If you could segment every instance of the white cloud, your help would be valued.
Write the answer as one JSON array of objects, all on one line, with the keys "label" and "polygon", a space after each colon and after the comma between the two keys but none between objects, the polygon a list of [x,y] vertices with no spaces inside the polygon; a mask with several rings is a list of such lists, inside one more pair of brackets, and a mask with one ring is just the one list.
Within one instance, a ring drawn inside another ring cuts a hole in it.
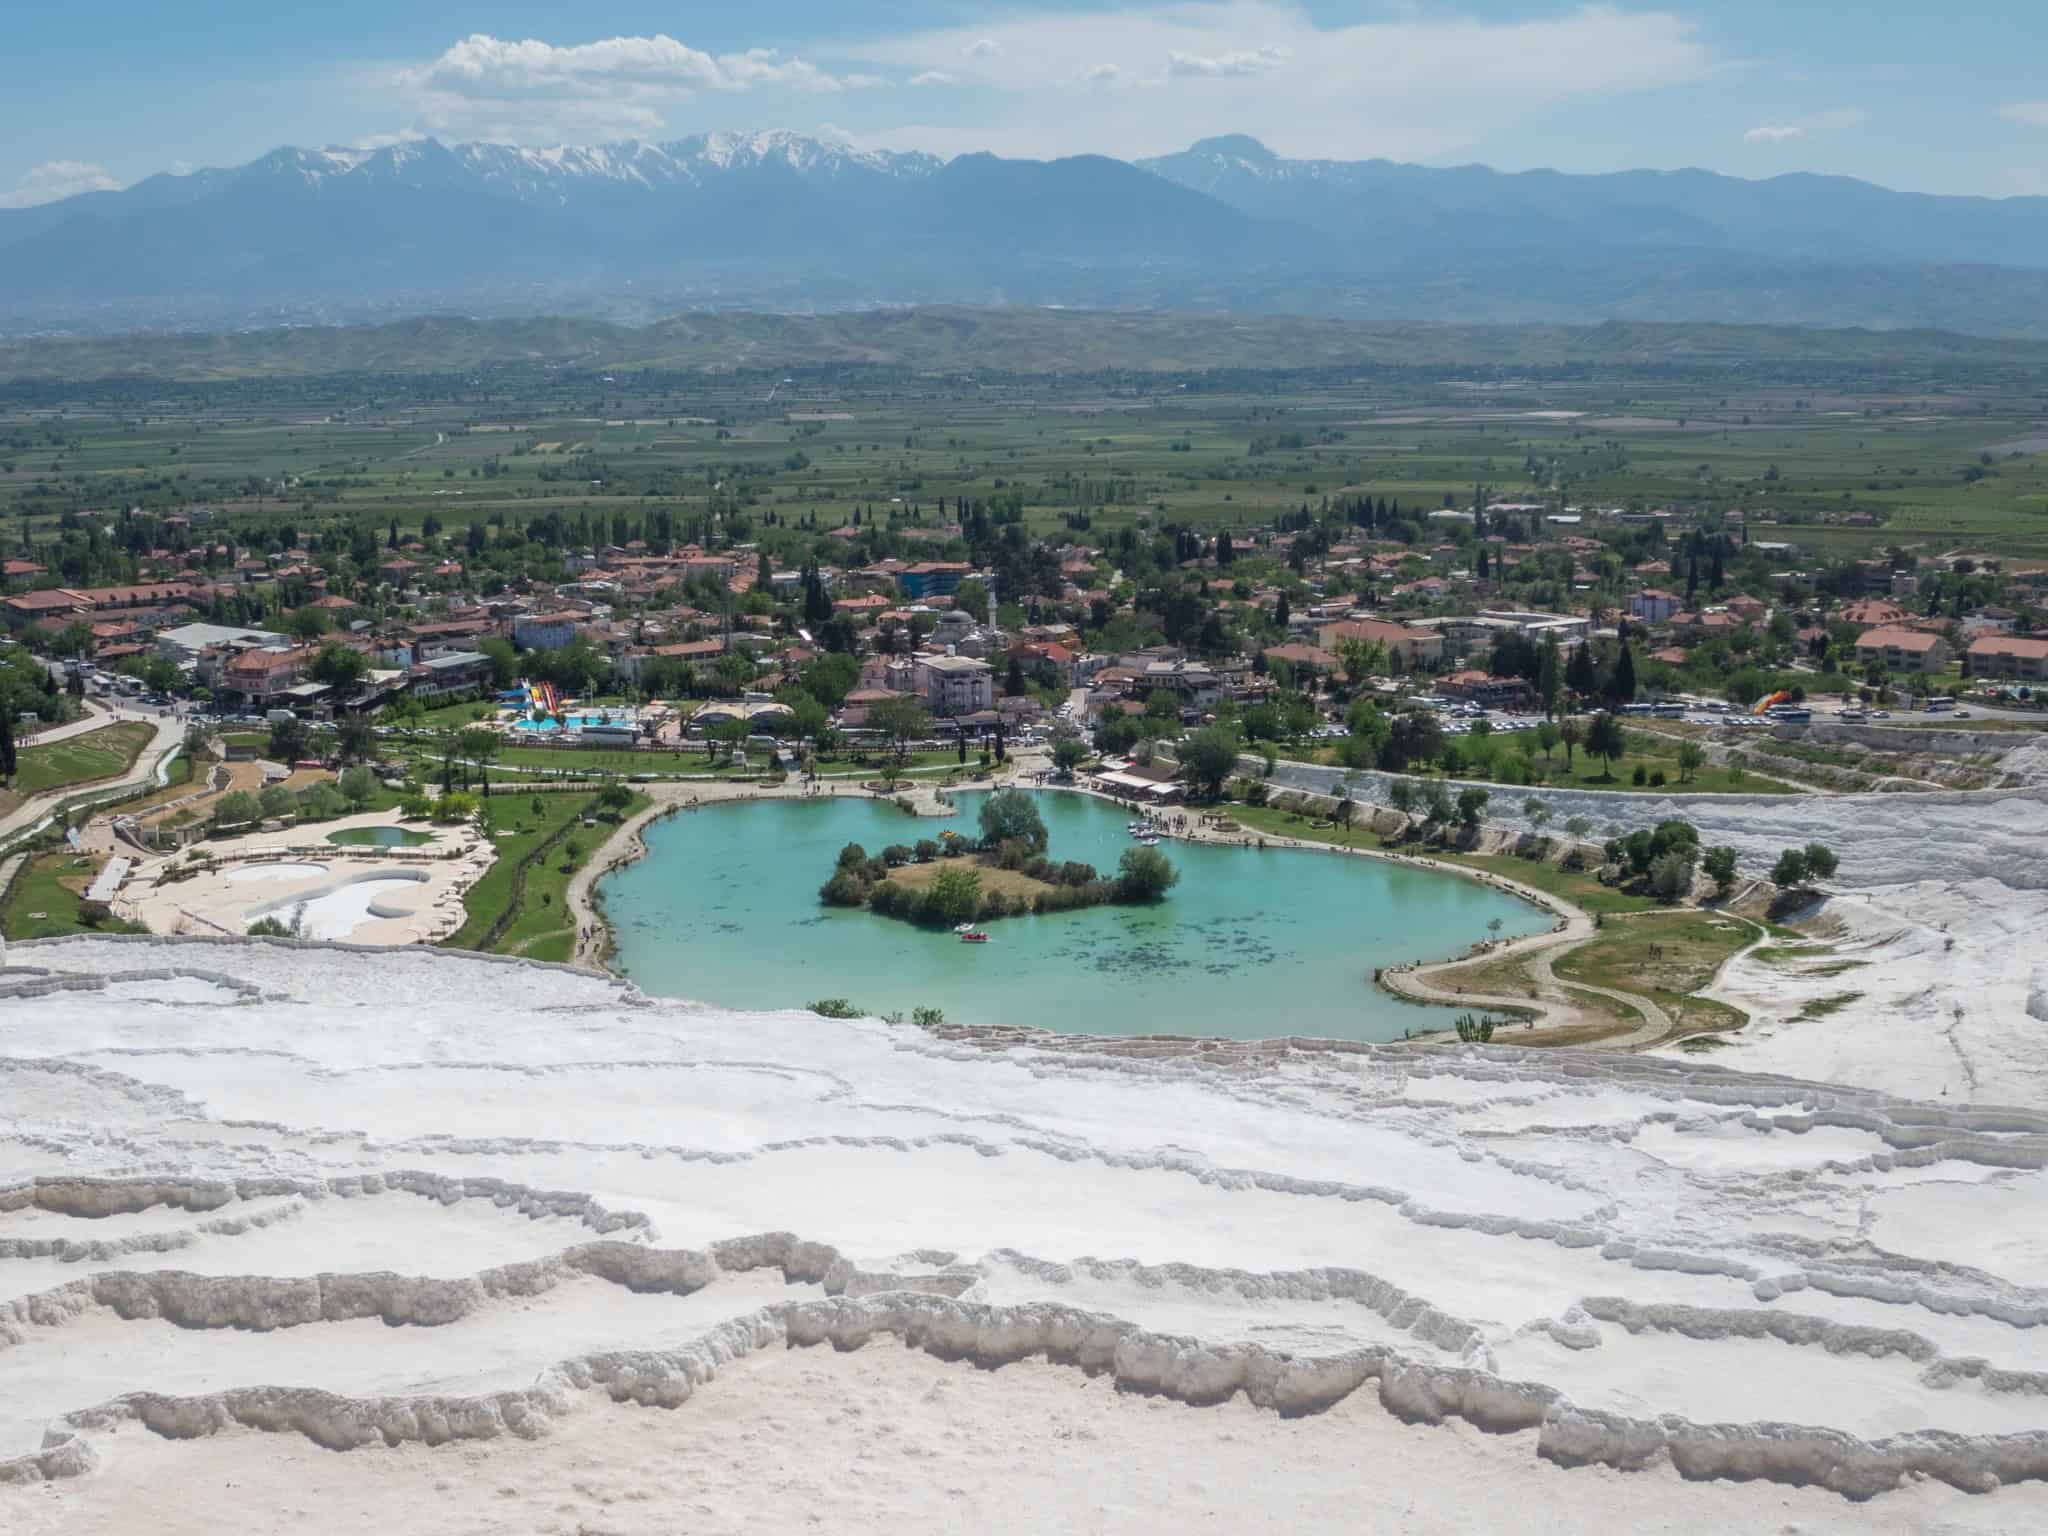
[{"label": "white cloud", "polygon": [[863,141],[946,153],[975,149],[1036,156],[1093,151],[1134,157],[1182,148],[1195,139],[1229,130],[1253,133],[1284,155],[1429,158],[1465,151],[1563,103],[1639,93],[1702,79],[1723,66],[1691,20],[1671,12],[1593,4],[1534,20],[1498,22],[1441,14],[1437,7],[1381,11],[1377,20],[1323,25],[1293,0],[1194,0],[1131,10],[1022,11],[967,26],[881,38],[850,47],[856,59],[904,76],[940,69],[977,92],[972,120],[868,120]]},{"label": "white cloud", "polygon": [[471,132],[517,140],[657,133],[665,127],[668,107],[700,93],[729,93],[775,89],[814,95],[883,85],[882,77],[868,73],[833,74],[802,58],[763,48],[713,55],[665,35],[612,37],[585,44],[557,45],[534,39],[509,40],[473,33],[427,63],[396,69],[390,81],[412,105],[418,124],[436,132]]},{"label": "white cloud", "polygon": [[1998,109],[1999,115],[2007,120],[2029,126],[2048,127],[2048,100],[2005,104]]},{"label": "white cloud", "polygon": [[117,190],[123,185],[99,165],[75,160],[51,160],[26,171],[12,189],[0,194],[0,207],[22,208],[55,201],[87,192]]},{"label": "white cloud", "polygon": [[1745,142],[1754,145],[1775,145],[1797,140],[1816,134],[1840,132],[1860,126],[1867,120],[1867,113],[1858,108],[1842,108],[1819,112],[1785,123],[1758,126],[1747,131],[1743,136]]},{"label": "white cloud", "polygon": [[[614,37],[574,44],[469,35],[431,59],[381,67],[364,85],[391,121],[445,137],[482,137],[530,143],[649,137],[729,123],[735,114],[720,100],[750,92],[749,118],[804,129],[825,102],[862,144],[1036,156],[1089,152],[1134,156],[1170,151],[1217,132],[1252,132],[1284,155],[1431,159],[1470,152],[1565,104],[1636,95],[1702,79],[1725,67],[1688,18],[1667,10],[1626,10],[1596,0],[1540,19],[1494,22],[1394,0],[1371,7],[1372,21],[1321,23],[1297,0],[1159,0],[1121,11],[1069,0],[1070,11],[996,10],[967,25],[776,50],[703,51],[667,35]],[[1787,123],[1812,135],[1814,124],[1798,118]]]},{"label": "white cloud", "polygon": [[1278,69],[1286,63],[1289,54],[1285,48],[1267,46],[1255,50],[1230,53],[1219,56],[1194,55],[1175,51],[1168,55],[1168,73],[1179,76],[1217,78],[1254,76]]}]

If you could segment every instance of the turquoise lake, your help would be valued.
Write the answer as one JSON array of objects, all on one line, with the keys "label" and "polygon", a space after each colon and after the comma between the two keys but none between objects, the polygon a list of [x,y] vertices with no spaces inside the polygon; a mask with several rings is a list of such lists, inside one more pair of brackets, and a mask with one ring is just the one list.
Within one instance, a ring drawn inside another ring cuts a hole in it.
[{"label": "turquoise lake", "polygon": [[[1469,879],[1375,860],[1296,850],[1258,850],[1162,841],[1182,878],[1161,904],[997,920],[985,945],[860,911],[824,908],[816,895],[845,843],[860,842],[872,853],[953,827],[973,836],[980,796],[958,795],[962,815],[949,821],[916,818],[868,797],[726,804],[680,813],[645,829],[649,856],[605,878],[600,896],[618,940],[617,968],[648,992],[743,1008],[797,1008],[817,998],[842,997],[873,1013],[939,1006],[951,1022],[1011,1024],[1090,1034],[1173,1033],[1250,1039],[1295,1034],[1368,1041],[1399,1040],[1404,1031],[1447,1026],[1455,1011],[1402,1003],[1371,984],[1375,966],[1456,956],[1500,919],[1503,937],[1539,932],[1553,925],[1548,913]],[[1109,873],[1129,843],[1127,811],[1081,795],[1038,794],[1054,860],[1082,859]]]}]

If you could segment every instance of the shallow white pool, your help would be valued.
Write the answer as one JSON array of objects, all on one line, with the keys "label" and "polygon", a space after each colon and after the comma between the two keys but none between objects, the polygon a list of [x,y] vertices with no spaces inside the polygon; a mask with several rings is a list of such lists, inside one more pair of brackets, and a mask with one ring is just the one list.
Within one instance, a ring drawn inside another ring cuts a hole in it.
[{"label": "shallow white pool", "polygon": [[420,890],[422,877],[382,876],[353,882],[301,902],[288,902],[268,912],[288,924],[296,923],[305,938],[321,940],[346,940],[363,924],[410,909]]},{"label": "shallow white pool", "polygon": [[309,862],[279,862],[247,865],[229,871],[225,878],[231,883],[310,878],[326,872],[326,865]]}]

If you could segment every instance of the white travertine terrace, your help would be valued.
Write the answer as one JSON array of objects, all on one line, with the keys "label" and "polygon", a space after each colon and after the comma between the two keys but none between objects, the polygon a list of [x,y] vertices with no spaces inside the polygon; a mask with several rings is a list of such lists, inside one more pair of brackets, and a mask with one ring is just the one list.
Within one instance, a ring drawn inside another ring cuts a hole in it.
[{"label": "white travertine terrace", "polygon": [[[2048,1525],[2048,1107],[1739,1073],[1712,1061],[1592,1052],[1079,1039],[711,1010],[559,967],[432,952],[145,936],[16,944],[0,970],[0,1482],[0,1529],[122,1529],[122,1502],[191,1486],[361,1490],[305,1503],[294,1529],[363,1529],[475,1482],[475,1513],[525,1529],[570,1456],[697,1435],[769,1414],[733,1455],[767,1457],[791,1425],[827,1444],[852,1431],[805,1409],[852,1392],[902,1443],[954,1433],[1004,1438],[960,1494],[995,1509],[1032,1474],[999,1426],[1006,1389],[1022,1414],[1074,1413],[1129,1460],[1261,1447],[1264,1485],[1159,1494],[1157,1522],[1207,1530],[1217,1508],[1258,1506],[1299,1472],[1299,1518],[1379,1464],[1416,1469],[1445,1528],[1481,1529],[1502,1500],[1575,1501],[1577,1531],[1626,1527],[1651,1507],[1681,1527],[2018,1530]],[[846,1494],[839,1529],[942,1530],[961,1508]],[[603,1528],[665,1529],[652,1507]],[[780,1523],[764,1485],[755,1528]]]}]

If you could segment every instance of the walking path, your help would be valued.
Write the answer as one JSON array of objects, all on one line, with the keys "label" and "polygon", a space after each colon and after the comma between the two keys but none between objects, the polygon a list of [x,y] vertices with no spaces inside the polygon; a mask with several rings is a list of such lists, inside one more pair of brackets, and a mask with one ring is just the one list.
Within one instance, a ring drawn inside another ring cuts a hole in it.
[{"label": "walking path", "polygon": [[88,724],[82,721],[54,729],[32,744],[40,745],[69,736],[80,735],[127,718],[151,724],[155,732],[126,772],[116,777],[57,787],[31,798],[0,819],[0,846],[41,826],[63,802],[85,794],[100,795],[126,788],[141,787],[155,782],[159,763],[165,753],[183,741],[185,722],[170,714],[126,714],[117,710],[106,717],[96,717]]}]

